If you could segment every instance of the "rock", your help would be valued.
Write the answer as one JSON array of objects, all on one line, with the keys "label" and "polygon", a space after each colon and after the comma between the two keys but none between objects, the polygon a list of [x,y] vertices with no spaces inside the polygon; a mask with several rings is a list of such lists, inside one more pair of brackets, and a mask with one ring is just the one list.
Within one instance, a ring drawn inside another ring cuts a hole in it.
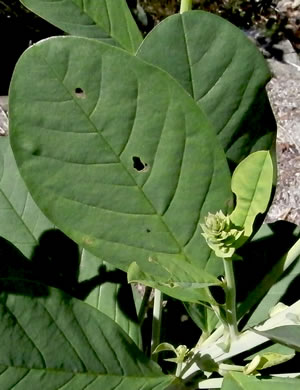
[{"label": "rock", "polygon": [[282,63],[273,59],[268,60],[273,76],[267,87],[269,97],[278,126],[277,141],[278,175],[278,179],[277,188],[273,202],[266,219],[267,222],[273,222],[276,220],[287,220],[300,226],[300,60],[289,41],[282,41],[280,46],[284,53]]},{"label": "rock", "polygon": [[294,48],[299,52],[300,50],[300,0],[281,0],[277,3],[276,10],[281,16],[281,17],[286,19],[287,23],[285,27],[285,35],[291,42]]},{"label": "rock", "polygon": [[0,103],[0,136],[3,136],[8,135],[8,123],[7,110],[7,106],[8,105],[4,104],[2,97],[1,96]]}]

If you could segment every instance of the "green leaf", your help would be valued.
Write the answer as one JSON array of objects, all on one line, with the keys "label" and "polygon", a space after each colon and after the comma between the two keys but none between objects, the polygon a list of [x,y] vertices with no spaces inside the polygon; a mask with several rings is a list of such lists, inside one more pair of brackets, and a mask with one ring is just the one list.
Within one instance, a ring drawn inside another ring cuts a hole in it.
[{"label": "green leaf", "polygon": [[18,170],[10,145],[8,137],[0,137],[0,217],[1,221],[0,228],[0,236],[5,239],[11,242],[22,252],[25,257],[30,257],[33,253],[34,248],[38,245],[39,238],[43,232],[54,227],[54,226],[43,214],[36,205],[28,191]]},{"label": "green leaf", "polygon": [[[199,221],[209,212],[227,208],[231,198],[229,170],[224,155],[206,118],[199,108],[180,86],[164,72],[121,50],[95,40],[73,37],[59,37],[49,39],[33,46],[24,53],[16,66],[10,89],[10,134],[13,149],[19,169],[37,204],[58,227],[76,242],[100,258],[126,270],[133,260],[151,269],[148,257],[166,257],[196,264],[199,269],[209,267],[210,251],[200,233]],[[34,82],[28,75],[28,68],[34,75]]]},{"label": "green leaf", "polygon": [[276,125],[264,86],[270,80],[270,72],[266,62],[261,54],[255,46],[242,31],[224,19],[210,13],[199,11],[193,11],[168,17],[149,33],[138,50],[137,55],[141,58],[164,69],[180,83],[202,108],[212,122],[229,159],[237,163],[247,156],[251,151],[270,148],[275,135]]},{"label": "green leaf", "polygon": [[287,346],[294,349],[299,352],[300,350],[300,325],[285,325],[287,326],[282,326],[274,328],[269,330],[263,331],[256,331],[260,334],[276,342]]},{"label": "green leaf", "polygon": [[[203,332],[204,333],[204,337],[206,337],[212,333],[219,321],[213,310],[210,309],[198,304],[185,302],[184,305],[189,315],[194,322]],[[224,291],[223,288],[222,291]]]},{"label": "green leaf", "polygon": [[255,353],[252,354],[248,356],[243,360],[247,361],[251,361],[257,354],[258,353],[260,355],[271,353],[283,355],[290,355],[294,353],[294,350],[284,345],[279,344],[275,343],[277,344],[272,344],[269,346],[264,348],[264,343],[261,347],[263,348],[258,352],[256,349]]},{"label": "green leaf", "polygon": [[0,389],[10,389],[14,387],[21,389],[39,389],[56,390],[60,388],[78,390],[89,388],[113,390],[117,387],[121,390],[136,389],[164,389],[175,378],[163,375],[159,367],[143,354],[119,326],[106,316],[88,305],[52,288],[45,291],[45,287],[35,283],[15,280],[11,281],[2,279],[0,285],[1,289],[0,302],[0,322],[2,341],[0,356]]},{"label": "green leaf", "polygon": [[166,343],[161,343],[157,346],[153,352],[154,353],[158,353],[164,351],[171,351],[175,353],[176,355],[176,349],[172,344],[168,343],[164,342]]},{"label": "green leaf", "polygon": [[290,385],[290,388],[295,389],[299,388],[300,384],[300,379],[280,378],[274,377],[270,379],[263,379],[234,372],[230,372],[225,376],[222,387],[222,390],[286,390]]},{"label": "green leaf", "polygon": [[248,238],[252,233],[254,220],[259,213],[264,213],[267,208],[271,194],[273,178],[273,166],[271,157],[269,152],[265,151],[258,151],[250,155],[238,165],[233,174],[232,179],[232,190],[236,196],[236,206],[230,217],[231,221],[236,225],[244,228],[244,237]]},{"label": "green leaf", "polygon": [[84,300],[87,303],[96,308],[109,317],[125,331],[140,348],[142,347],[141,331],[138,322],[131,288],[127,281],[126,274],[122,271],[116,269],[109,264],[97,258],[85,250],[82,250],[80,265],[79,280],[81,286],[87,288],[89,293]]},{"label": "green leaf", "polygon": [[192,264],[182,262],[179,258],[178,262],[176,258],[177,257],[171,258],[160,256],[158,261],[152,260],[153,266],[151,272],[145,272],[135,261],[128,267],[128,282],[138,282],[151,287],[156,288],[173,297],[188,302],[198,303],[202,301],[209,302],[215,302],[207,290],[207,287],[215,285],[221,285],[221,282],[214,276],[198,268]]},{"label": "green leaf", "polygon": [[289,354],[283,354],[271,352],[265,352],[267,353],[262,353],[256,354],[250,363],[245,366],[244,373],[248,375],[249,375],[258,371],[272,367],[286,362],[292,359],[295,355],[295,353]]},{"label": "green leaf", "polygon": [[120,46],[130,52],[134,53],[142,41],[142,36],[128,8],[125,0],[91,0],[87,1],[77,0],[20,0],[24,5],[32,11],[69,34],[77,36],[100,39],[109,44]]},{"label": "green leaf", "polygon": [[[39,279],[47,284],[54,285],[67,291],[71,294],[77,295],[106,314],[111,318],[127,332],[137,345],[141,345],[140,329],[137,323],[135,311],[127,312],[133,303],[132,296],[125,291],[127,282],[125,274],[122,283],[109,283],[99,275],[98,268],[104,263],[83,249],[80,255],[76,244],[72,242],[60,232],[54,229],[54,225],[47,219],[37,206],[28,191],[18,170],[10,145],[8,137],[0,137],[0,215],[1,219],[0,230],[0,251],[2,259],[0,269],[0,276],[23,277],[30,279]],[[128,302],[122,302],[122,309],[120,305],[120,299],[116,299],[121,294]],[[106,263],[107,270],[113,273],[113,268]],[[18,252],[17,247],[22,252]]]},{"label": "green leaf", "polygon": [[[246,297],[238,309],[238,316],[241,317],[258,303],[258,304],[248,320],[246,326],[251,327],[265,320],[268,313],[278,302],[293,299],[298,296],[298,287],[297,280],[300,270],[300,240],[296,241],[292,247],[285,252],[285,247],[292,245],[295,240],[292,234],[294,229],[294,225],[282,222],[283,226],[276,231],[269,243],[263,241],[258,249],[258,254],[252,253],[252,257],[256,257],[258,261],[254,267],[261,266],[265,269],[262,277],[258,279],[253,289],[249,290]],[[252,271],[248,270],[248,275]]]},{"label": "green leaf", "polygon": [[[127,310],[133,302],[132,297],[124,292],[124,286],[127,285],[126,275],[123,279],[123,284],[106,282],[99,274],[98,269],[104,263],[83,249],[80,255],[77,245],[73,243],[59,231],[54,229],[54,225],[47,219],[37,206],[28,191],[19,172],[10,146],[8,137],[0,137],[1,178],[0,183],[0,211],[1,215],[0,234],[0,251],[2,260],[0,270],[0,276],[22,276],[32,279],[39,279],[45,283],[59,287],[80,296],[93,306],[106,314],[111,318],[127,332],[137,345],[141,345],[141,339],[140,330],[133,312],[126,314],[123,301],[123,311],[120,307],[117,297],[120,293],[129,300],[126,304]],[[106,263],[107,270],[113,273],[113,268]],[[80,262],[79,280],[77,280],[78,268]],[[58,247],[58,251],[53,250],[53,245]],[[17,248],[22,252],[19,254]]]}]

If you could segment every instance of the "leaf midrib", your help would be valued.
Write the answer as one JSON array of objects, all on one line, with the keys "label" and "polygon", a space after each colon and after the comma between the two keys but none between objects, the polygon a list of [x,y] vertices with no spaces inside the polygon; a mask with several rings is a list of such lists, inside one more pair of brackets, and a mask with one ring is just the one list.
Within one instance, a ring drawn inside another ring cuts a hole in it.
[{"label": "leaf midrib", "polygon": [[[167,375],[160,372],[150,374],[150,373],[145,374],[144,372],[140,372],[141,376],[135,375],[129,375],[125,373],[122,375],[113,374],[109,373],[105,374],[90,370],[86,371],[70,371],[64,370],[60,368],[50,367],[29,367],[18,365],[5,365],[0,363],[0,367],[6,367],[6,369],[21,369],[30,371],[34,370],[35,371],[44,371],[58,373],[73,374],[73,376],[80,375],[92,375],[98,377],[133,378],[139,379],[144,378],[155,379],[172,377],[172,375]],[[2,371],[0,374],[0,376],[6,371]],[[146,367],[148,370],[150,368]]]},{"label": "leaf midrib", "polygon": [[[41,56],[37,53],[39,58],[45,62],[48,67],[52,72],[58,82],[63,85],[63,86],[66,91],[71,97],[73,101],[79,108],[83,114],[95,130],[95,131],[101,138],[119,162],[119,163],[132,179],[134,184],[140,191],[145,199],[153,209],[154,213],[161,221],[177,245],[179,249],[179,254],[183,255],[188,262],[188,258],[183,249],[184,249],[170,230],[168,226],[160,214],[158,214],[154,206],[150,200],[146,195],[142,189],[136,182],[134,177],[127,168],[122,162],[120,158],[112,148],[105,138],[97,131],[97,128],[88,115],[83,109],[76,99],[74,97],[72,93],[60,79],[54,68],[47,62],[45,58]],[[62,39],[86,39],[94,42],[96,41],[90,38],[66,37],[62,37]],[[111,50],[111,46],[102,42],[97,42],[101,45],[108,46]],[[114,50],[119,50],[123,52],[123,50],[116,47],[114,47]],[[151,63],[146,65],[152,67]],[[132,56],[131,57],[137,58],[138,57]],[[156,70],[160,68],[155,67]],[[164,72],[166,75],[167,77],[167,72]],[[60,39],[58,38],[51,38],[54,39]]]}]

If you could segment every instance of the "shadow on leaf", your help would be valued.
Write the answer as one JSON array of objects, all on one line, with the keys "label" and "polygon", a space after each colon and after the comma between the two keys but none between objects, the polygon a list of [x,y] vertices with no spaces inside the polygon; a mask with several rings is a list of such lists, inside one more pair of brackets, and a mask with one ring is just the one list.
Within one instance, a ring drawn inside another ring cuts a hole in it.
[{"label": "shadow on leaf", "polygon": [[[105,283],[114,283],[119,286],[116,297],[117,303],[120,309],[128,318],[137,322],[137,317],[133,300],[131,287],[127,281],[126,273],[118,269],[108,270],[105,264],[100,265],[97,273],[90,278],[79,282],[80,262],[80,249],[76,243],[59,230],[55,229],[51,229],[44,232],[41,236],[37,246],[33,249],[33,253],[30,260],[25,257],[13,244],[0,236],[0,254],[1,258],[0,269],[0,292],[4,292],[35,297],[48,296],[48,286],[57,288],[65,292],[71,296],[83,300],[87,298],[91,291]],[[38,283],[28,284],[28,281],[33,281]]]}]

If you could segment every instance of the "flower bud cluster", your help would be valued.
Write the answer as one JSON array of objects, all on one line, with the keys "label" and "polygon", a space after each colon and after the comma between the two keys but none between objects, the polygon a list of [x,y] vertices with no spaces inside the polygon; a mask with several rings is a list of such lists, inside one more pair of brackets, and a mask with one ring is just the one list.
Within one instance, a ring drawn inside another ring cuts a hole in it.
[{"label": "flower bud cluster", "polygon": [[205,223],[200,225],[204,233],[202,233],[206,241],[210,248],[214,250],[217,256],[223,258],[227,258],[232,257],[237,247],[237,240],[243,235],[244,229],[239,228],[233,225],[228,214],[225,216],[221,210],[214,214],[209,213],[207,217],[205,217]]}]

